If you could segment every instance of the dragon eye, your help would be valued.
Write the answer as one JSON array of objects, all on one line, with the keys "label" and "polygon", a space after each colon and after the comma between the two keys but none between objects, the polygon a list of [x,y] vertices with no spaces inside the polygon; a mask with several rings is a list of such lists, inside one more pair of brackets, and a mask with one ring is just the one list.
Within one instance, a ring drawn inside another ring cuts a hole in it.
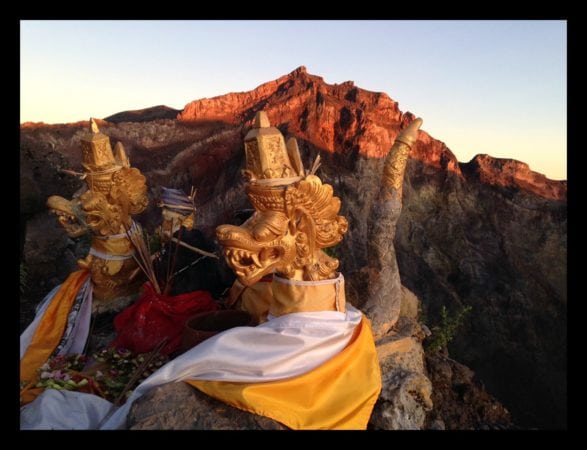
[{"label": "dragon eye", "polygon": [[274,231],[265,224],[261,222],[253,228],[252,234],[256,240],[260,241],[264,241],[273,240],[280,235]]},{"label": "dragon eye", "polygon": [[280,256],[280,251],[276,248],[263,248],[260,253],[258,258],[262,261],[273,260],[278,259]]}]

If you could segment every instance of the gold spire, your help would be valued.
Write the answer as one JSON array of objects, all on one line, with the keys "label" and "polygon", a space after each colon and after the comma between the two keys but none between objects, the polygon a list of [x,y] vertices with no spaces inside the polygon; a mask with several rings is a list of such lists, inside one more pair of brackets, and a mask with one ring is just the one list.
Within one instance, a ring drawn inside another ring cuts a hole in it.
[{"label": "gold spire", "polygon": [[121,142],[117,142],[114,148],[114,156],[117,163],[119,165],[123,167],[130,167],[130,161],[126,153],[123,145]]},{"label": "gold spire", "polygon": [[97,124],[95,120],[92,118],[90,118],[90,131],[94,134],[95,134],[99,133],[99,129]]},{"label": "gold spire", "polygon": [[95,190],[103,192],[108,192],[111,186],[113,173],[120,169],[121,167],[130,165],[123,148],[120,145],[117,149],[117,158],[115,158],[111,147],[109,136],[101,133],[95,120],[90,117],[89,130],[81,139],[82,155],[82,165],[86,174],[86,181],[90,190]]},{"label": "gold spire", "polygon": [[[302,174],[300,174],[298,165],[302,165],[297,145],[286,148],[284,137],[278,129],[271,126],[266,111],[259,111],[255,117],[252,129],[246,134],[245,141],[246,169],[244,172],[250,181],[277,186],[290,184],[301,179]],[[294,165],[290,159],[290,155],[294,157]]]},{"label": "gold spire", "polygon": [[112,150],[109,137],[99,131],[98,127],[94,119],[90,119],[89,133],[82,137],[81,141],[82,151],[82,165],[87,172],[103,172],[101,171],[112,169],[116,164]]}]

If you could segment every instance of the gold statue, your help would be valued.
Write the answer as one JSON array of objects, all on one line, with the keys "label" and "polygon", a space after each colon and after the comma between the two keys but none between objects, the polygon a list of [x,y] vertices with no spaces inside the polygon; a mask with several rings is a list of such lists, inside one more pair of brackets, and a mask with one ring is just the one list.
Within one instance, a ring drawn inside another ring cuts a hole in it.
[{"label": "gold statue", "polygon": [[133,258],[134,249],[127,235],[128,230],[135,230],[139,227],[132,221],[132,216],[143,212],[148,204],[146,180],[137,168],[132,168],[121,143],[115,145],[115,156],[111,149],[109,137],[99,132],[96,122],[90,119],[90,133],[81,140],[84,173],[81,177],[86,180],[87,190],[80,195],[68,200],[58,196],[50,196],[46,204],[58,217],[60,222],[70,237],[78,237],[88,232],[92,233],[91,247],[87,257],[78,261],[78,267],[90,269],[93,286],[93,310],[100,311],[118,309],[126,305],[138,290],[141,280],[137,278],[133,281],[131,276],[138,266]]},{"label": "gold statue", "polygon": [[[281,279],[304,281],[332,280],[337,278],[338,260],[326,254],[323,249],[338,244],[349,226],[345,217],[338,215],[341,205],[340,199],[334,196],[332,187],[313,174],[304,172],[295,139],[290,139],[286,147],[283,136],[277,129],[270,126],[266,113],[262,111],[257,114],[253,129],[245,136],[246,168],[244,175],[250,180],[245,190],[256,211],[242,226],[220,225],[216,231],[218,239],[223,247],[226,260],[244,286],[252,286],[264,276],[273,272]],[[328,309],[322,308],[318,300],[314,305],[307,304],[296,307],[275,305],[276,282],[273,285],[274,301],[271,312],[274,316],[289,312]],[[344,302],[338,309],[344,311]]]},{"label": "gold statue", "polygon": [[[231,405],[272,418],[294,429],[364,429],[381,389],[380,369],[369,322],[362,313],[351,305],[346,305],[343,275],[337,271],[340,262],[322,250],[340,242],[348,227],[347,220],[340,214],[341,200],[334,196],[332,186],[323,183],[315,174],[319,164],[318,158],[309,172],[304,172],[296,140],[285,141],[280,132],[270,125],[266,113],[260,111],[256,116],[253,129],[245,136],[247,194],[256,212],[241,226],[222,225],[215,229],[227,261],[238,277],[230,291],[228,302],[249,312],[257,322],[267,320],[266,325],[248,330],[244,327],[226,331],[226,340],[218,339],[216,343],[227,342],[227,360],[237,353],[249,371],[260,375],[251,382],[234,383],[219,381],[192,380],[188,383],[206,393]],[[267,376],[273,366],[285,367],[289,374],[286,380],[272,380]],[[302,373],[291,374],[298,358],[313,364]],[[223,349],[212,342],[205,352],[221,360]],[[318,361],[329,346],[333,352],[327,360]],[[261,280],[267,274],[273,274],[271,280]]]}]

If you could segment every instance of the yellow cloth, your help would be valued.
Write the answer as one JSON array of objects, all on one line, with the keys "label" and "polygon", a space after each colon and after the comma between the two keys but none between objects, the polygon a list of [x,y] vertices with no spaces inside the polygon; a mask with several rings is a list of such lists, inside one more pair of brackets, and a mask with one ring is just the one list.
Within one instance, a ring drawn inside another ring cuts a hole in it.
[{"label": "yellow cloth", "polygon": [[315,282],[293,281],[274,276],[272,281],[260,281],[250,287],[244,286],[237,278],[229,292],[227,306],[243,310],[247,312],[255,319],[255,323],[259,324],[265,322],[269,313],[276,317],[286,314],[297,312],[334,311],[346,312],[344,281],[342,277],[332,280],[327,280]]},{"label": "yellow cloth", "polygon": [[94,250],[107,255],[120,256],[131,256],[134,252],[134,248],[131,241],[128,237],[124,236],[124,237],[109,239],[92,239],[92,243],[91,245]]},{"label": "yellow cloth", "polygon": [[285,279],[274,275],[272,286],[273,298],[270,304],[270,314],[276,317],[286,314],[301,312],[334,311],[346,312],[345,298],[344,279],[339,273],[338,278],[330,280],[313,281],[298,281]]},{"label": "yellow cloth", "polygon": [[69,313],[72,305],[80,289],[90,273],[86,270],[80,270],[70,274],[54,296],[35,332],[27,349],[20,362],[20,380],[29,384],[21,392],[21,402],[26,403],[31,401],[42,392],[42,389],[32,389],[37,379],[37,371],[49,358],[59,343],[65,330]]},{"label": "yellow cloth", "polygon": [[260,281],[253,285],[248,287],[241,283],[236,279],[229,292],[229,297],[227,305],[247,312],[254,318],[256,325],[266,321],[273,296],[272,289],[272,285],[271,281]]},{"label": "yellow cloth", "polygon": [[381,389],[381,378],[379,365],[369,321],[364,316],[347,347],[343,351],[312,371],[295,378],[262,383],[243,383],[191,380],[185,382],[207,394],[237,408],[274,419],[293,429],[366,429],[372,410]]}]

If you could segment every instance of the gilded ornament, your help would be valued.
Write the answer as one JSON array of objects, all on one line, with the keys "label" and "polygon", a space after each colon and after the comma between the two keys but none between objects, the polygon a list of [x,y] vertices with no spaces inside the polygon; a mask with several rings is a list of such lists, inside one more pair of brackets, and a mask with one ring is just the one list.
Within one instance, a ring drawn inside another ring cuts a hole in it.
[{"label": "gilded ornament", "polygon": [[327,255],[322,249],[339,244],[348,227],[346,218],[338,214],[341,206],[340,199],[334,196],[332,186],[323,183],[318,176],[305,174],[295,139],[288,140],[287,147],[280,131],[270,125],[266,113],[262,111],[257,114],[253,129],[245,136],[246,174],[249,181],[246,190],[248,197],[255,209],[254,215],[241,226],[221,225],[216,230],[218,240],[224,248],[224,254],[228,263],[235,272],[241,283],[247,286],[253,285],[265,275],[273,272],[287,279],[312,281],[333,279],[337,277],[338,260]]},{"label": "gilded ornament", "polygon": [[133,257],[134,249],[125,232],[138,227],[132,220],[132,216],[143,212],[148,204],[146,180],[138,169],[130,167],[130,162],[121,143],[116,144],[114,154],[108,137],[100,132],[95,121],[91,119],[89,133],[82,138],[81,144],[86,190],[71,200],[56,196],[48,197],[47,204],[48,208],[57,215],[59,221],[70,237],[77,237],[89,232],[91,236],[91,246],[88,256],[78,261],[79,267],[89,269],[93,284],[93,307],[95,311],[118,309],[126,304],[138,290],[141,280],[132,276],[136,271],[137,265]]}]

